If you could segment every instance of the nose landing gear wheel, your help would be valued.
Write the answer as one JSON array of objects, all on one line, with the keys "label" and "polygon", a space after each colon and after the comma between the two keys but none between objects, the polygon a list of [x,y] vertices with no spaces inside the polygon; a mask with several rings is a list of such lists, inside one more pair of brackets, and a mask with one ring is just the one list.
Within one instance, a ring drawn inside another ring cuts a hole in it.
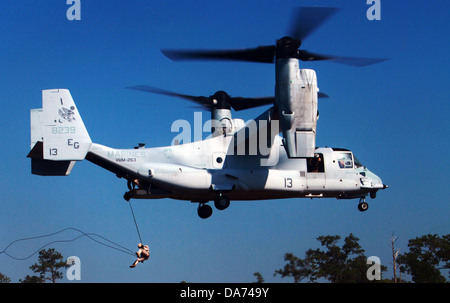
[{"label": "nose landing gear wheel", "polygon": [[361,198],[359,203],[358,206],[358,210],[362,212],[367,211],[367,210],[369,206],[367,202],[365,202],[365,198]]},{"label": "nose landing gear wheel", "polygon": [[206,205],[203,203],[201,203],[198,208],[198,214],[200,218],[205,219],[211,216],[213,211],[211,207],[212,206]]},{"label": "nose landing gear wheel", "polygon": [[229,207],[230,203],[230,200],[227,198],[223,196],[219,196],[216,200],[215,198],[214,204],[217,210],[223,210]]}]

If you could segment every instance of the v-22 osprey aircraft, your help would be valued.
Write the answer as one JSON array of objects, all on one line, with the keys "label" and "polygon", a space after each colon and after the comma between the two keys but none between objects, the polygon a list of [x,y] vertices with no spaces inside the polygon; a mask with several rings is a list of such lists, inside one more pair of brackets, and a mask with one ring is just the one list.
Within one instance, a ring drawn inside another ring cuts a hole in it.
[{"label": "v-22 osprey aircraft", "polygon": [[[318,90],[315,70],[299,68],[299,61],[331,60],[336,62],[360,66],[381,62],[386,59],[343,57],[316,54],[299,48],[304,39],[335,12],[335,8],[302,8],[296,9],[289,35],[276,41],[276,45],[237,50],[162,50],[164,54],[172,60],[185,60],[212,59],[275,63],[275,96],[259,98],[231,97],[221,90],[210,96],[192,96],[143,85],[128,87],[132,89],[182,98],[196,103],[211,111],[211,137],[195,142],[147,149],[143,144],[131,149],[116,149],[92,142],[79,111],[68,89],[50,89],[42,91],[42,108],[30,110],[31,134],[31,150],[28,155],[31,160],[32,174],[47,176],[64,176],[69,175],[75,163],[85,159],[127,180],[128,190],[123,197],[128,201],[132,199],[155,199],[168,198],[198,203],[197,214],[204,219],[210,217],[213,211],[207,203],[212,200],[216,209],[223,210],[230,206],[230,200],[254,200],[296,198],[320,198],[359,199],[358,208],[362,212],[368,209],[367,196],[374,198],[379,190],[387,188],[380,178],[363,165],[349,149],[327,147],[317,148],[315,142],[318,114],[318,98],[327,96]],[[232,119],[231,109],[238,111],[264,105],[272,105],[254,120],[245,123],[240,119]]]}]

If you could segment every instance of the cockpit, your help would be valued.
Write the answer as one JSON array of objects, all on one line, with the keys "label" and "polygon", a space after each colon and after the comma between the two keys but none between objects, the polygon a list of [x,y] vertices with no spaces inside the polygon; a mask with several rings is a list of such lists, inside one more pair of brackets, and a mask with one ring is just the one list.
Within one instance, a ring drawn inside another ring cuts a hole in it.
[{"label": "cockpit", "polygon": [[365,201],[365,197],[369,194],[371,198],[375,198],[378,190],[389,187],[383,183],[381,179],[361,163],[350,150],[341,148],[334,148],[326,147],[324,148],[316,148],[314,156],[306,159],[306,166],[307,170],[306,179],[307,188],[316,190],[309,195],[322,195],[326,194],[326,190],[338,192],[338,199],[345,199],[360,198],[358,209],[362,211],[366,210],[368,205]]}]

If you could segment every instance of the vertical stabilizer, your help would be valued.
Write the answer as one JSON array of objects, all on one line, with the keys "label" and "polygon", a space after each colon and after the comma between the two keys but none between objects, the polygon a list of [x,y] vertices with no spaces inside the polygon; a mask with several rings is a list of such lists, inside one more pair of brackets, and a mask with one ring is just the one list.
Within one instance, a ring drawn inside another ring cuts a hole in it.
[{"label": "vertical stabilizer", "polygon": [[92,142],[82,120],[82,119],[69,91],[66,89],[55,89],[53,90],[43,90],[42,95],[43,108],[42,117],[43,150],[43,159],[60,161],[61,160],[84,160]]},{"label": "vertical stabilizer", "polygon": [[27,156],[32,159],[32,173],[39,175],[69,175],[76,161],[83,160],[89,150],[92,143],[81,117],[69,91],[65,89],[42,90],[42,109],[33,109],[30,111],[31,137],[31,151]]}]

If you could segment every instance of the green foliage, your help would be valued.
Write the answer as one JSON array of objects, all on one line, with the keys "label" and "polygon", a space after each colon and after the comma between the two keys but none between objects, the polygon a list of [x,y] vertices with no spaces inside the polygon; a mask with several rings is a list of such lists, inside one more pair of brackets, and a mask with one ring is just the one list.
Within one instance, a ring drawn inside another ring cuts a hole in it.
[{"label": "green foliage", "polygon": [[0,274],[0,283],[9,283],[11,282],[10,278],[5,275],[1,273]]},{"label": "green foliage", "polygon": [[45,282],[44,279],[38,276],[32,276],[28,275],[23,279],[25,280],[18,280],[22,283],[43,283]]},{"label": "green foliage", "polygon": [[366,272],[368,267],[366,263],[367,259],[362,248],[358,243],[359,239],[352,234],[344,239],[344,244],[340,248],[337,244],[341,237],[337,235],[335,236],[321,236],[316,239],[327,249],[323,250],[318,249],[314,250],[311,249],[306,252],[307,259],[309,259],[312,264],[313,271],[310,277],[311,281],[314,281],[320,278],[324,278],[334,283],[353,282],[367,282]]},{"label": "green foliage", "polygon": [[414,282],[419,283],[442,283],[447,282],[440,269],[450,269],[450,264],[449,260],[450,256],[450,234],[440,237],[435,234],[433,235],[429,234],[414,239],[410,239],[408,243],[409,252],[399,255],[398,262],[400,265],[400,271],[411,275]]},{"label": "green foliage", "polygon": [[[322,278],[334,283],[365,282],[369,282],[366,276],[368,268],[367,259],[362,248],[358,243],[359,239],[352,234],[345,238],[342,247],[338,246],[338,243],[341,238],[340,236],[321,236],[316,238],[325,249],[308,249],[303,260],[290,253],[285,254],[284,259],[287,263],[284,268],[276,271],[274,275],[280,274],[282,278],[287,277],[293,277],[296,284],[307,277],[311,283]],[[381,272],[386,271],[386,267],[381,266]]]},{"label": "green foliage", "polygon": [[45,283],[46,281],[50,281],[53,283],[55,283],[57,279],[63,279],[63,273],[58,269],[70,267],[63,260],[63,256],[53,248],[49,248],[48,250],[41,250],[39,253],[38,263],[36,263],[29,268],[40,275],[38,276],[31,276],[27,275],[21,282],[24,283]]},{"label": "green foliage", "polygon": [[283,269],[275,270],[274,277],[278,274],[283,278],[290,277],[294,278],[294,283],[299,283],[305,278],[312,274],[311,268],[311,264],[308,259],[301,259],[297,257],[292,253],[285,253],[284,259],[287,263]]},{"label": "green foliage", "polygon": [[257,280],[254,282],[252,283],[264,283],[264,279],[262,275],[258,272],[256,272],[252,275],[255,276]]}]

